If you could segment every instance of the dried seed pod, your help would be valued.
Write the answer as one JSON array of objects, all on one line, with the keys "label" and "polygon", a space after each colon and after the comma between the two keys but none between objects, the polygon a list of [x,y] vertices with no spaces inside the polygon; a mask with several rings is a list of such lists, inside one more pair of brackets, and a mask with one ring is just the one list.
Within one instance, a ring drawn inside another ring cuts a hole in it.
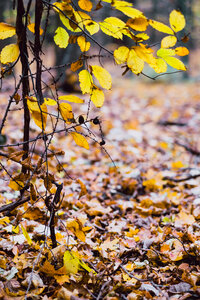
[{"label": "dried seed pod", "polygon": [[85,121],[83,116],[81,114],[78,118],[78,120],[79,124],[83,124]]},{"label": "dried seed pod", "polygon": [[100,122],[98,118],[99,117],[95,117],[93,120],[93,124],[97,125],[101,123]]},{"label": "dried seed pod", "polygon": [[99,144],[102,146],[106,144],[105,140],[102,139],[102,140]]}]

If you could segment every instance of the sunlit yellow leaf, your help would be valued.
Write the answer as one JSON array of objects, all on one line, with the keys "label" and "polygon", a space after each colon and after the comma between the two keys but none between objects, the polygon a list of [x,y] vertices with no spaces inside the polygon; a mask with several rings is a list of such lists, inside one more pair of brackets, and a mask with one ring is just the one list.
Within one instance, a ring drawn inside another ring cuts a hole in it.
[{"label": "sunlit yellow leaf", "polygon": [[10,180],[10,182],[8,186],[14,190],[17,191],[21,190],[24,186],[24,183],[23,182],[19,180],[15,180],[14,182],[14,180]]},{"label": "sunlit yellow leaf", "polygon": [[154,62],[155,58],[154,57],[152,53],[153,53],[153,50],[151,48],[147,48],[145,45],[141,44],[138,45],[140,46],[136,46],[132,48],[135,50],[135,51],[138,57],[149,64],[155,63]]},{"label": "sunlit yellow leaf", "polygon": [[126,62],[128,57],[129,52],[129,48],[125,47],[126,46],[122,46],[120,47],[114,51],[114,57],[117,64],[122,64]]},{"label": "sunlit yellow leaf", "polygon": [[90,0],[79,0],[78,3],[79,7],[84,10],[90,12],[92,9],[92,4]]},{"label": "sunlit yellow leaf", "polygon": [[80,87],[83,94],[88,93],[89,93],[92,85],[93,81],[91,74],[86,70],[82,70],[79,74]]},{"label": "sunlit yellow leaf", "polygon": [[166,49],[162,48],[157,51],[157,56],[163,58],[170,56],[174,56],[176,54],[175,51],[176,50],[170,49]]},{"label": "sunlit yellow leaf", "polygon": [[126,25],[134,30],[139,31],[145,31],[147,29],[148,25],[149,24],[147,19],[144,17],[138,17],[140,18],[130,19],[128,20],[126,24]]},{"label": "sunlit yellow leaf", "polygon": [[99,24],[96,22],[92,20],[87,20],[83,22],[85,23],[84,24],[87,31],[92,35],[98,32],[100,28]]},{"label": "sunlit yellow leaf", "polygon": [[122,7],[124,6],[120,6],[115,8],[117,9],[127,16],[133,19],[137,18],[143,15],[144,14],[140,11],[134,8],[126,6]]},{"label": "sunlit yellow leaf", "polygon": [[0,25],[0,39],[3,39],[1,40],[11,37],[16,34],[16,31],[15,27],[6,23],[1,22]]},{"label": "sunlit yellow leaf", "polygon": [[28,243],[30,246],[32,243],[32,241],[28,233],[24,227],[23,227],[21,223],[21,226],[22,232]]},{"label": "sunlit yellow leaf", "polygon": [[189,50],[185,47],[178,47],[174,49],[176,50],[175,51],[176,55],[183,56],[185,56],[189,54]]},{"label": "sunlit yellow leaf", "polygon": [[35,97],[31,97],[27,99],[27,103],[30,113],[31,111],[31,116],[32,116],[35,123],[38,126],[43,130],[45,130],[46,126],[47,116],[47,107],[45,103],[39,106],[37,101]]},{"label": "sunlit yellow leaf", "polygon": [[127,65],[131,70],[133,73],[137,74],[141,73],[144,67],[144,61],[140,58],[139,58],[134,50],[135,49],[131,49],[129,52],[128,58],[127,61]]},{"label": "sunlit yellow leaf", "polygon": [[142,40],[140,41],[147,40],[149,39],[149,36],[145,33],[138,33],[140,34],[136,34],[135,36],[139,41]]},{"label": "sunlit yellow leaf", "polygon": [[74,95],[62,95],[64,96],[59,96],[58,99],[61,100],[67,101],[75,103],[84,103],[84,100]]},{"label": "sunlit yellow leaf", "polygon": [[88,150],[89,149],[89,145],[85,137],[82,135],[78,133],[74,132],[71,133],[71,134],[74,140],[77,145],[84,148]]},{"label": "sunlit yellow leaf", "polygon": [[104,101],[104,97],[105,99],[103,91],[95,87],[93,87],[91,93],[91,101],[93,102],[95,106],[99,108],[103,105]]},{"label": "sunlit yellow leaf", "polygon": [[150,66],[154,69],[156,73],[165,73],[167,70],[167,65],[165,61],[161,58],[157,58],[157,60],[156,58],[153,64],[150,64]]},{"label": "sunlit yellow leaf", "polygon": [[[32,23],[27,26],[29,30],[33,33],[35,33],[35,23]],[[43,33],[43,30],[40,26],[40,35],[44,34]]]},{"label": "sunlit yellow leaf", "polygon": [[168,48],[172,47],[176,44],[177,40],[178,39],[174,36],[170,35],[171,36],[167,36],[162,39],[161,44],[161,48]]},{"label": "sunlit yellow leaf", "polygon": [[80,262],[79,258],[74,255],[74,254],[67,250],[64,254],[63,260],[64,266],[66,270],[67,273],[76,274],[77,274],[77,273],[79,269]]},{"label": "sunlit yellow leaf", "polygon": [[168,26],[160,22],[153,20],[149,20],[149,25],[150,25],[155,29],[158,31],[172,35],[174,34],[173,30]]},{"label": "sunlit yellow leaf", "polygon": [[5,216],[5,217],[0,218],[0,225],[6,226],[9,222],[10,224],[10,220],[9,217]]},{"label": "sunlit yellow leaf", "polygon": [[97,65],[93,65],[92,67],[91,65],[92,72],[93,74],[99,82],[99,83],[102,87],[106,89],[110,89],[112,85],[112,78],[108,71],[102,67]]},{"label": "sunlit yellow leaf", "polygon": [[62,117],[68,125],[69,124],[71,123],[74,122],[74,116],[73,114],[71,105],[67,103],[60,103],[59,105],[59,109]]},{"label": "sunlit yellow leaf", "polygon": [[174,68],[178,70],[181,70],[186,71],[186,68],[182,61],[181,61],[178,59],[177,58],[168,56],[169,57],[164,57],[164,59],[167,63],[169,65]]},{"label": "sunlit yellow leaf", "polygon": [[57,103],[54,99],[48,98],[44,98],[44,103],[48,105],[53,106],[57,105]]},{"label": "sunlit yellow leaf", "polygon": [[120,0],[116,0],[114,1],[110,1],[108,2],[112,4],[112,6],[116,7],[114,8],[120,7],[128,7],[126,6],[130,7],[129,6],[131,7],[133,5],[129,2]]},{"label": "sunlit yellow leaf", "polygon": [[19,48],[17,44],[11,44],[6,46],[2,49],[1,54],[1,63],[4,64],[12,63],[12,62],[16,61],[19,55]]},{"label": "sunlit yellow leaf", "polygon": [[180,31],[185,27],[186,23],[185,18],[181,12],[177,10],[173,10],[170,14],[169,21],[172,29],[176,32]]},{"label": "sunlit yellow leaf", "polygon": [[58,27],[55,32],[56,33],[54,37],[54,40],[57,45],[61,48],[66,48],[68,46],[69,36],[69,35],[65,29],[61,27]]},{"label": "sunlit yellow leaf", "polygon": [[123,21],[115,17],[109,17],[104,20],[104,21],[99,23],[101,30],[106,34],[110,36],[113,36],[114,38],[121,39],[123,38],[123,35],[121,31],[126,25]]},{"label": "sunlit yellow leaf", "polygon": [[77,38],[77,42],[79,46],[81,51],[84,52],[88,51],[90,48],[90,42],[87,42],[85,37],[84,36],[80,36]]},{"label": "sunlit yellow leaf", "polygon": [[12,232],[16,234],[18,234],[20,229],[18,225],[16,226],[13,225],[12,228]]}]

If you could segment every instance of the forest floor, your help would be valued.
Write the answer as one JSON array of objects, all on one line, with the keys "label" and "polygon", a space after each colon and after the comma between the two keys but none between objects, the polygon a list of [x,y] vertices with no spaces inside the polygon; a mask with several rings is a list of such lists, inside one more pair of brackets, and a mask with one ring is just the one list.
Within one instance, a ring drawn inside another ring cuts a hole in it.
[{"label": "forest floor", "polygon": [[[43,200],[27,203],[7,214],[1,214],[0,223],[0,299],[29,299],[98,299],[114,300],[121,299],[135,300],[140,299],[182,299],[200,299],[200,117],[200,85],[196,83],[164,83],[157,81],[142,82],[127,80],[115,81],[113,90],[107,93],[105,103],[100,112],[94,109],[91,118],[99,117],[105,142],[105,147],[91,141],[89,150],[78,147],[69,136],[56,135],[53,141],[53,146],[65,151],[65,155],[59,158],[67,171],[67,175],[57,168],[57,162],[52,159],[49,163],[49,172],[53,173],[64,185],[62,202],[56,213],[56,238],[59,246],[52,250],[47,225],[49,215]],[[9,118],[7,135],[9,142],[13,143],[22,138],[20,111],[13,111]],[[1,205],[15,201],[20,193],[8,187],[10,178],[1,168],[1,192],[0,201]],[[99,143],[102,139],[98,125],[92,124],[90,128],[95,134]],[[18,170],[2,157],[1,163],[13,172]],[[5,91],[1,98],[1,111],[5,106],[9,91]],[[44,192],[41,187],[40,193]]]}]

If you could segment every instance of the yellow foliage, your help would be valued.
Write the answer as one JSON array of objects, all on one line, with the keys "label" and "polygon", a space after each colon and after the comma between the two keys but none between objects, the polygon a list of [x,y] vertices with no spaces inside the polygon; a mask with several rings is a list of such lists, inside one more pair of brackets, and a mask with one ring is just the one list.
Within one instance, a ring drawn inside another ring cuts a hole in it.
[{"label": "yellow foliage", "polygon": [[17,191],[21,190],[24,186],[24,183],[22,181],[18,180],[10,180],[10,182],[8,186],[14,190]]},{"label": "yellow foliage", "polygon": [[84,100],[74,95],[62,95],[64,96],[59,96],[58,99],[61,100],[62,100],[75,103],[84,103]]},{"label": "yellow foliage", "polygon": [[71,69],[74,73],[75,72],[80,69],[83,65],[83,61],[80,59],[77,61],[72,63],[71,65]]},{"label": "yellow foliage", "polygon": [[95,106],[99,108],[103,105],[105,97],[104,98],[104,94],[102,90],[94,86],[92,89],[91,94],[91,100],[94,104]]},{"label": "yellow foliage", "polygon": [[69,124],[73,122],[74,122],[74,116],[73,114],[71,105],[67,103],[60,103],[59,105],[59,109],[62,117],[67,124]]},{"label": "yellow foliage", "polygon": [[79,74],[80,87],[83,94],[88,93],[90,93],[90,91],[93,81],[91,74],[86,70],[82,70]]},{"label": "yellow foliage", "polygon": [[89,150],[89,145],[85,137],[82,135],[78,133],[74,132],[71,133],[71,134],[74,140],[77,145],[86,149]]},{"label": "yellow foliage", "polygon": [[140,74],[142,71],[144,67],[144,62],[141,58],[140,59],[137,55],[134,49],[131,49],[129,52],[129,53],[127,61],[127,65],[131,70],[132,72],[136,74]]},{"label": "yellow foliage", "polygon": [[92,65],[94,66],[91,66],[92,73],[96,78],[99,82],[102,87],[106,89],[111,89],[112,83],[112,78],[108,71],[102,67],[97,65]]},{"label": "yellow foliage", "polygon": [[88,51],[90,48],[90,42],[87,42],[85,37],[84,36],[80,36],[77,38],[77,42],[79,46],[81,51],[84,52]]},{"label": "yellow foliage", "polygon": [[149,23],[147,19],[144,17],[138,17],[140,18],[130,19],[128,20],[126,24],[126,25],[134,30],[139,31],[145,31],[147,28]]},{"label": "yellow foliage", "polygon": [[92,20],[85,20],[84,23],[86,30],[92,35],[98,32],[100,28],[99,24],[96,22]]},{"label": "yellow foliage", "polygon": [[185,56],[189,54],[189,50],[185,47],[178,47],[174,49],[176,50],[175,51],[176,55],[183,56]]},{"label": "yellow foliage", "polygon": [[54,99],[48,98],[44,98],[44,103],[50,106],[54,106],[58,104],[57,103]]},{"label": "yellow foliage", "polygon": [[180,31],[184,28],[186,24],[185,19],[181,12],[177,10],[173,10],[170,14],[169,20],[171,28],[176,32]]},{"label": "yellow foliage", "polygon": [[[27,26],[29,30],[33,33],[35,33],[35,23],[32,23]],[[43,30],[40,26],[40,35],[44,34],[43,33]]]},{"label": "yellow foliage", "polygon": [[123,21],[118,18],[114,17],[109,17],[104,20],[104,21],[99,23],[101,30],[107,35],[112,36],[117,39],[122,39],[123,37],[123,35],[121,31],[123,29],[127,26],[126,25]]},{"label": "yellow foliage", "polygon": [[30,97],[27,99],[27,103],[30,113],[31,111],[31,116],[32,116],[35,123],[38,126],[43,130],[45,130],[46,126],[47,116],[47,107],[45,103],[41,104],[43,105],[38,105],[38,103],[35,97]]},{"label": "yellow foliage", "polygon": [[19,55],[19,48],[17,44],[11,44],[6,46],[2,49],[1,54],[1,63],[4,64],[12,63],[12,62],[16,61]]},{"label": "yellow foliage", "polygon": [[115,5],[116,10],[117,9],[127,16],[133,19],[143,16],[143,13],[140,11],[132,7],[126,6],[122,6],[116,7]]},{"label": "yellow foliage", "polygon": [[129,48],[125,47],[126,46],[122,46],[118,48],[114,51],[114,57],[117,64],[122,64],[126,62],[128,58],[129,52]]},{"label": "yellow foliage", "polygon": [[69,35],[65,29],[61,27],[58,27],[55,32],[54,40],[57,45],[61,48],[66,48],[68,45],[69,39]]},{"label": "yellow foliage", "polygon": [[168,65],[169,65],[174,68],[178,70],[186,71],[187,70],[185,66],[182,61],[181,61],[178,59],[174,57],[166,57],[164,58]]},{"label": "yellow foliage", "polygon": [[149,24],[155,29],[158,31],[172,35],[174,35],[174,33],[172,29],[168,26],[160,22],[153,20],[149,20]]},{"label": "yellow foliage", "polygon": [[22,224],[21,225],[22,232],[28,243],[30,246],[32,243],[32,241],[28,233],[25,228],[24,228]]},{"label": "yellow foliage", "polygon": [[161,44],[161,48],[168,48],[172,47],[176,44],[177,40],[178,39],[174,36],[170,35],[171,36],[167,36],[162,39]]},{"label": "yellow foliage", "polygon": [[11,37],[16,34],[16,31],[15,27],[6,23],[1,22],[0,25],[0,39],[3,39],[1,40]]},{"label": "yellow foliage", "polygon": [[78,3],[79,7],[84,10],[90,12],[92,9],[92,2],[89,0],[79,0]]},{"label": "yellow foliage", "polygon": [[161,58],[156,58],[153,64],[150,64],[150,66],[154,69],[156,73],[163,73],[167,71],[167,65],[165,61]]},{"label": "yellow foliage", "polygon": [[79,258],[74,255],[70,251],[66,251],[64,254],[63,260],[65,269],[67,273],[72,274],[77,274],[79,269],[80,263],[80,262]]}]

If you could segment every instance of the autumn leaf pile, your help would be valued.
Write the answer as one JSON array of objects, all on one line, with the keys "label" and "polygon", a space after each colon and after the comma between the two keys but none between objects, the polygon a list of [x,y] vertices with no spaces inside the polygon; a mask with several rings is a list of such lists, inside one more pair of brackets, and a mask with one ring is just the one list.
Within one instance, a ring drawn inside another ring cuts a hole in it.
[{"label": "autumn leaf pile", "polygon": [[[102,147],[90,141],[90,150],[79,148],[72,142],[72,137],[61,135],[56,136],[53,145],[65,150],[65,155],[58,156],[67,171],[60,170],[54,160],[49,162],[49,171],[63,183],[62,202],[56,212],[56,236],[59,246],[52,250],[47,224],[48,213],[43,200],[26,203],[7,215],[1,215],[0,222],[1,237],[0,242],[0,294],[3,299],[24,299],[26,292],[30,299],[127,299],[176,299],[198,298],[200,293],[199,284],[200,269],[199,262],[200,245],[199,240],[200,199],[199,180],[199,121],[198,117],[200,89],[194,84],[184,84],[139,83],[125,80],[121,83],[116,81],[115,89],[106,95],[106,102],[100,120],[106,143],[105,148],[111,157],[107,156]],[[6,182],[7,174],[1,169],[1,205],[14,201],[19,192],[7,187]],[[19,112],[13,111],[9,123],[10,140],[13,144],[21,133],[17,130],[20,121]],[[96,138],[101,139],[97,125],[91,124],[93,131],[97,134]],[[1,109],[5,105],[6,93],[1,96]],[[20,167],[16,164],[12,166],[13,173]],[[10,162],[2,159],[3,166]],[[192,154],[191,150],[196,151],[196,155]]]}]

